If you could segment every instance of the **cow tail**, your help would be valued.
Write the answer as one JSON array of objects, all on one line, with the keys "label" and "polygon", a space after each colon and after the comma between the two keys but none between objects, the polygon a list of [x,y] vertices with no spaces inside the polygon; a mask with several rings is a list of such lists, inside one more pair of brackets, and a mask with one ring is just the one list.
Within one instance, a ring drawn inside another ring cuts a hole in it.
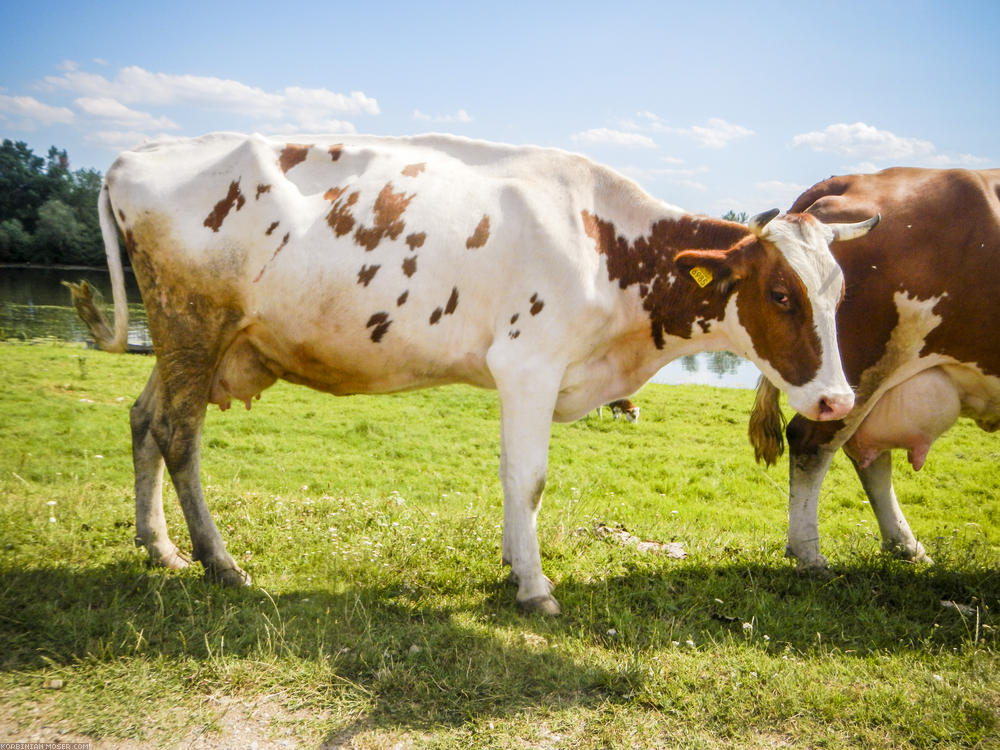
[{"label": "cow tail", "polygon": [[71,292],[73,304],[79,316],[87,327],[100,349],[111,352],[125,352],[127,347],[128,319],[128,308],[117,228],[113,215],[107,183],[103,181],[98,203],[99,219],[111,281],[114,306],[114,332],[109,328],[103,314],[95,303],[93,287],[86,281],[76,284],[62,282]]},{"label": "cow tail", "polygon": [[764,375],[759,380],[755,401],[750,417],[748,431],[750,441],[754,448],[756,460],[771,467],[784,452],[784,432],[786,421],[779,405],[780,391]]}]

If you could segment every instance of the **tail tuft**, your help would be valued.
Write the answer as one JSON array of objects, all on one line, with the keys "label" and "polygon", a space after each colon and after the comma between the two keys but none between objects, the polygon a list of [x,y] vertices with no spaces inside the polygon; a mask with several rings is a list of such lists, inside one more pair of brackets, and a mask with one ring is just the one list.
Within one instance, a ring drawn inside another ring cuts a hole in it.
[{"label": "tail tuft", "polygon": [[761,376],[754,405],[750,417],[748,431],[750,441],[754,448],[756,460],[769,466],[774,465],[784,452],[785,447],[784,438],[786,420],[780,409],[779,402],[780,391],[766,377]]}]

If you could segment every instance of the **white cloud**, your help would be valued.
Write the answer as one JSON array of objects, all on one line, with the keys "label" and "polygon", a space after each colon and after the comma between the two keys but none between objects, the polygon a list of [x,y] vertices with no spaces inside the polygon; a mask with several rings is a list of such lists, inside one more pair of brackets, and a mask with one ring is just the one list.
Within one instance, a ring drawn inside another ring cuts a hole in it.
[{"label": "white cloud", "polygon": [[679,129],[677,132],[693,137],[706,147],[711,148],[723,148],[732,141],[741,138],[747,137],[754,134],[754,132],[742,126],[728,122],[720,118],[709,118],[706,126],[695,126],[685,129]]},{"label": "white cloud", "polygon": [[573,142],[600,145],[610,145],[645,148],[657,148],[656,144],[650,137],[637,133],[627,132],[605,128],[595,128],[571,135]]},{"label": "white cloud", "polygon": [[755,134],[752,130],[717,117],[709,118],[705,125],[696,125],[686,128],[679,128],[668,125],[666,121],[654,113],[647,111],[641,111],[635,114],[637,119],[623,120],[620,124],[625,131],[663,133],[693,138],[706,147],[713,148],[722,148],[734,140]]},{"label": "white cloud", "polygon": [[48,126],[58,124],[71,124],[76,117],[70,109],[63,107],[56,107],[45,104],[32,97],[24,96],[8,96],[0,93],[0,121],[4,122],[6,126],[16,130],[33,130],[40,126]]},{"label": "white cloud", "polygon": [[454,114],[434,116],[423,112],[419,109],[415,109],[412,116],[416,120],[425,122],[448,123],[460,123],[464,124],[472,122],[474,118],[464,109],[460,109]]},{"label": "white cloud", "polygon": [[116,151],[120,151],[136,147],[148,140],[152,140],[153,136],[145,133],[134,131],[116,131],[104,130],[87,133],[85,137],[86,141],[104,146]]},{"label": "white cloud", "polygon": [[75,102],[76,106],[85,114],[96,118],[107,120],[111,123],[127,127],[145,129],[177,129],[179,125],[167,117],[155,117],[148,113],[135,110],[110,97],[80,97]]},{"label": "white cloud", "polygon": [[803,146],[820,151],[864,160],[847,168],[853,172],[870,172],[878,169],[877,163],[908,163],[913,165],[939,168],[954,167],[976,167],[991,163],[988,159],[969,154],[952,155],[939,153],[933,142],[913,137],[904,137],[861,122],[851,124],[841,123],[828,125],[823,131],[813,131],[795,136],[792,140],[792,147]]},{"label": "white cloud", "polygon": [[817,151],[826,152],[857,158],[888,160],[910,160],[931,156],[936,150],[931,142],[922,139],[903,137],[861,122],[851,124],[841,123],[828,125],[824,130],[796,135],[791,142],[794,147],[805,146]]},{"label": "white cloud", "polygon": [[52,92],[69,91],[84,99],[110,99],[122,103],[164,107],[169,106],[203,107],[258,118],[287,118],[300,123],[329,121],[332,115],[374,115],[380,112],[378,101],[357,90],[344,94],[324,89],[289,87],[276,91],[268,91],[233,80],[209,76],[179,75],[151,72],[137,66],[121,68],[114,78],[79,70],[73,63],[62,65],[63,75],[45,77],[41,89]]}]

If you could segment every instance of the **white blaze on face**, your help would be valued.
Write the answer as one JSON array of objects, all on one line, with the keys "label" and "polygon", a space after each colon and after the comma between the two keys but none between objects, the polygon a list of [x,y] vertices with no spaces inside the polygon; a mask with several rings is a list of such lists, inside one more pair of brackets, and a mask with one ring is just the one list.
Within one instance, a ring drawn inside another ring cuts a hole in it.
[{"label": "white blaze on face", "polygon": [[760,236],[776,246],[799,277],[807,292],[812,309],[814,326],[821,348],[821,368],[814,378],[806,384],[796,386],[789,384],[771,367],[765,374],[786,392],[791,406],[805,416],[812,419],[832,420],[844,417],[853,408],[854,396],[843,370],[837,338],[835,317],[844,284],[843,274],[829,249],[829,245],[835,238],[834,231],[811,216],[805,215],[792,222],[782,217],[768,222]]}]

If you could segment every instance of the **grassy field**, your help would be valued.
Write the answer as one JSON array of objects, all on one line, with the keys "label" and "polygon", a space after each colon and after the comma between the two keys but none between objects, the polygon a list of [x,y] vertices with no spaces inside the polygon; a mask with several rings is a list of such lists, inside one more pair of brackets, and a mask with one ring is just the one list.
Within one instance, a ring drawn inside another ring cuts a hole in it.
[{"label": "grassy field", "polygon": [[[495,394],[457,387],[393,396],[339,399],[279,383],[250,411],[209,412],[202,455],[206,496],[230,549],[256,580],[247,590],[222,590],[202,582],[198,569],[177,573],[146,567],[145,552],[134,548],[128,408],[147,378],[152,360],[52,344],[0,344],[0,741],[89,741],[101,747],[255,747],[832,748],[1000,747],[1000,439],[964,421],[939,441],[919,475],[899,456],[896,487],[911,524],[937,565],[913,566],[882,557],[875,522],[847,460],[839,456],[824,487],[820,529],[834,575],[824,579],[800,576],[783,557],[788,461],[768,471],[755,465],[745,434],[751,391],[649,385],[635,398],[643,410],[639,425],[593,417],[553,429],[549,478],[539,524],[543,562],[565,614],[555,620],[520,614],[500,563],[501,495],[497,477],[498,405]],[[620,525],[640,539],[684,544],[684,560],[639,549],[595,528]],[[190,545],[172,490],[166,494],[168,521],[179,545]]]}]

